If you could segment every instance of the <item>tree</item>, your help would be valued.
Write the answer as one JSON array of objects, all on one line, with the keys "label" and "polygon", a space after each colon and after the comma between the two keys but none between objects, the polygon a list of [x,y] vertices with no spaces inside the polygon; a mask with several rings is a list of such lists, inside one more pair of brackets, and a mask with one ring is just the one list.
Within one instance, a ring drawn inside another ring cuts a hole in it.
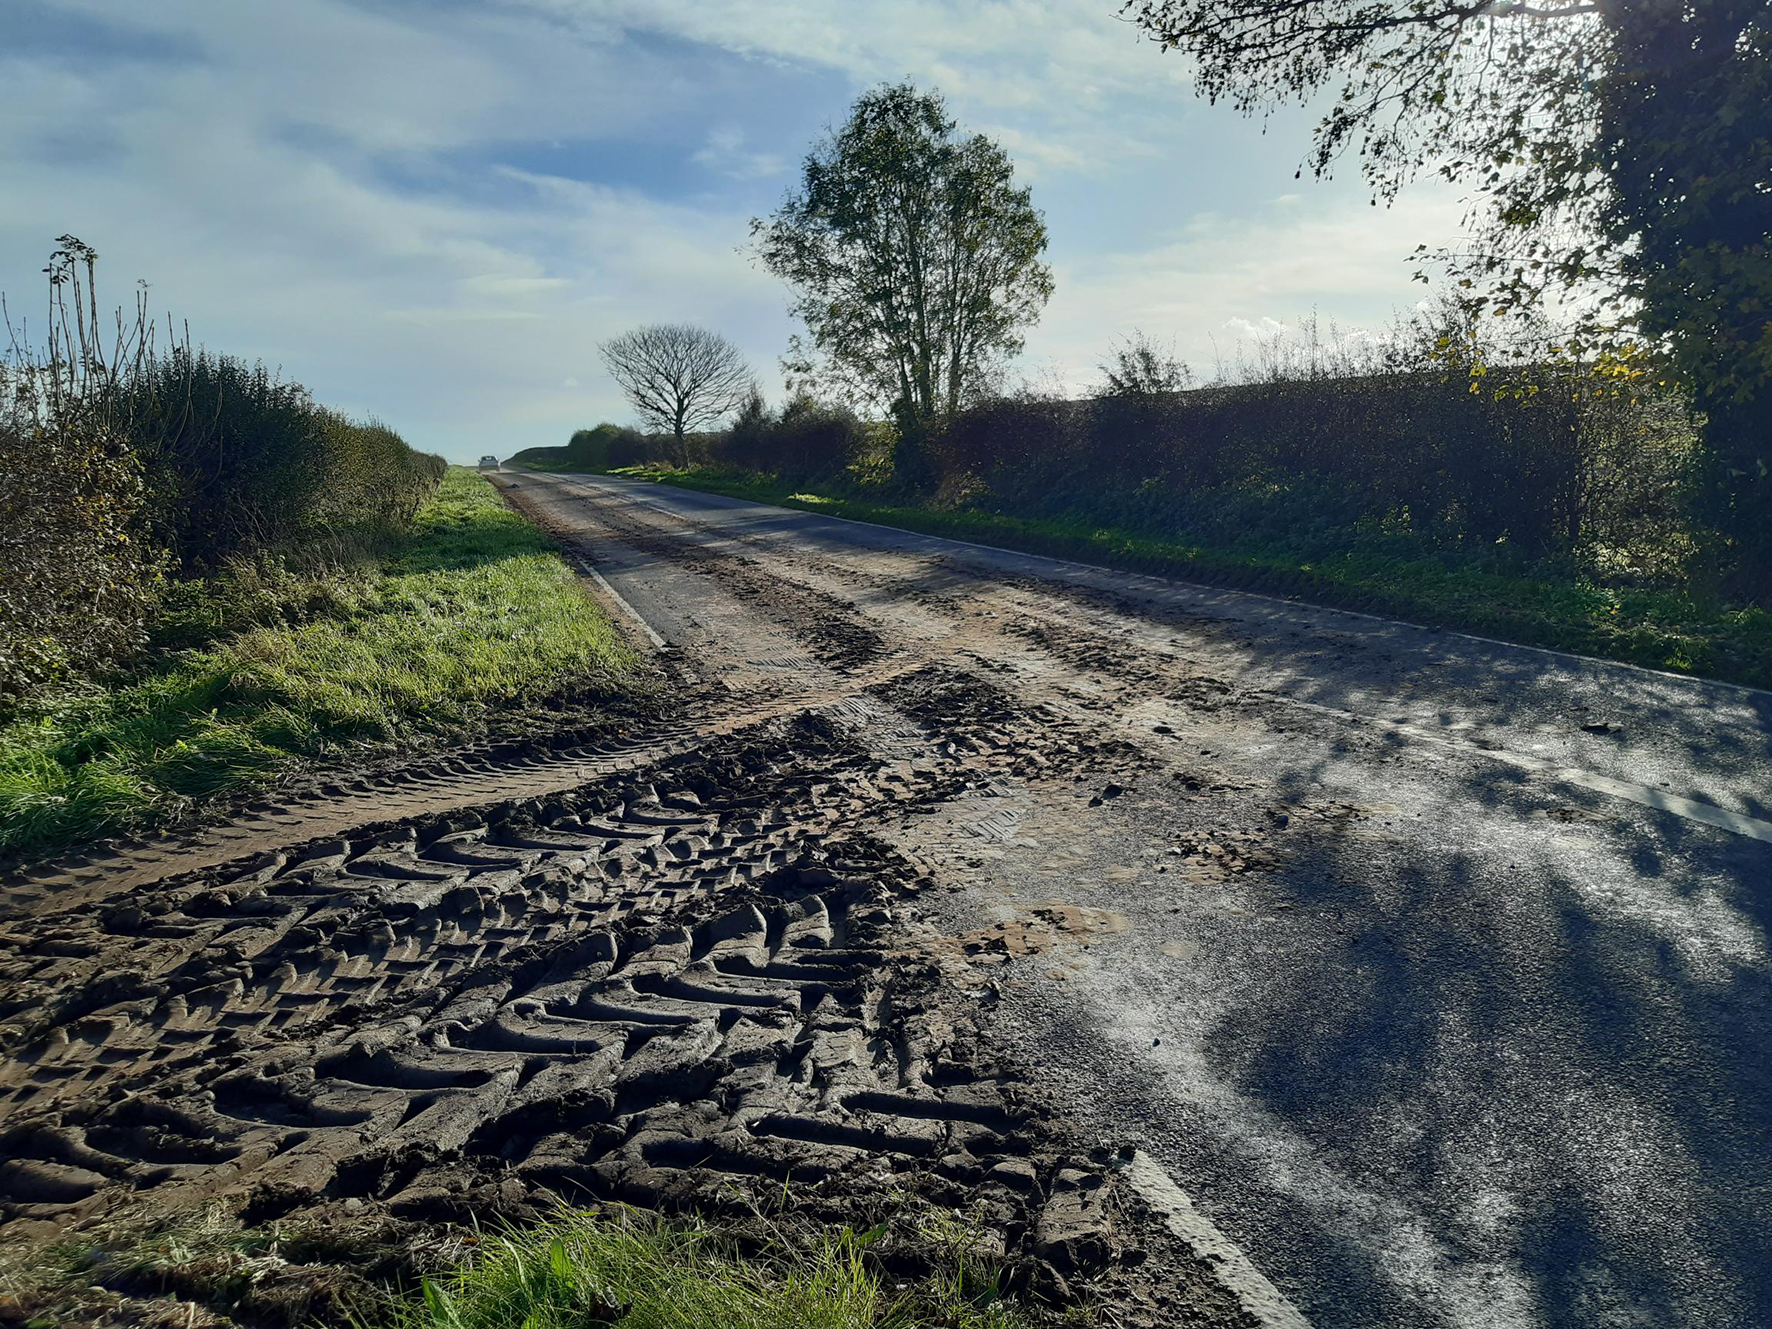
[{"label": "tree", "polygon": [[600,353],[608,369],[644,422],[673,436],[674,459],[679,465],[689,462],[686,435],[707,428],[743,405],[755,388],[753,375],[739,350],[721,335],[691,325],[661,324],[636,329],[601,345]]},{"label": "tree", "polygon": [[1171,395],[1189,388],[1193,380],[1192,371],[1171,350],[1163,348],[1142,331],[1136,331],[1111,350],[1110,360],[1100,365],[1104,378],[1098,392],[1102,396],[1136,399],[1146,399]]},{"label": "tree", "polygon": [[1595,87],[1597,129],[1589,156],[1610,185],[1597,216],[1640,310],[1635,326],[1667,350],[1674,372],[1706,416],[1706,508],[1730,541],[1733,587],[1772,606],[1772,109],[1772,6],[1717,0],[1607,0],[1612,72]]},{"label": "tree", "polygon": [[1050,270],[1040,259],[1048,241],[1044,222],[1027,189],[1013,186],[1013,164],[1000,146],[983,135],[961,136],[940,94],[920,92],[909,83],[880,87],[858,98],[846,123],[815,146],[804,162],[802,184],[771,217],[752,220],[752,235],[763,264],[795,289],[792,311],[805,323],[807,340],[796,338],[785,365],[791,376],[812,378],[854,403],[890,407],[900,426],[900,479],[913,484],[921,477],[920,441],[932,423],[960,406],[993,364],[1021,349],[1019,330],[1036,319],[1054,289]]},{"label": "tree", "polygon": [[1704,411],[1710,510],[1729,543],[1736,587],[1772,603],[1772,115],[1772,6],[1759,0],[1131,0],[1122,9],[1150,37],[1197,60],[1199,91],[1249,113],[1335,89],[1335,100],[1317,128],[1307,163],[1319,176],[1355,149],[1378,200],[1391,198],[1421,168],[1475,187],[1482,226],[1469,251],[1447,257],[1476,304],[1492,315],[1528,312],[1558,301],[1571,324],[1570,352],[1608,351],[1623,382],[1648,372],[1636,351],[1654,352]]}]

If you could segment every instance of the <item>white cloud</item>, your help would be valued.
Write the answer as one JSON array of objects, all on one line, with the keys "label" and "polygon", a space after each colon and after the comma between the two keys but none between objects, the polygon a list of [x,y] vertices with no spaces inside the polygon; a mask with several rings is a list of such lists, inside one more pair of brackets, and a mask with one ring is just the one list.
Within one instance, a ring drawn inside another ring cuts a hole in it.
[{"label": "white cloud", "polygon": [[762,179],[779,175],[787,170],[787,159],[778,153],[746,151],[746,133],[738,126],[723,126],[710,132],[706,143],[691,157],[696,163],[730,179],[747,180]]},{"label": "white cloud", "polygon": [[1153,99],[1172,104],[1180,97],[1191,100],[1191,81],[1181,58],[1165,56],[1116,15],[1112,0],[847,0],[740,0],[712,5],[701,0],[506,0],[510,4],[600,33],[617,26],[705,44],[756,58],[788,61],[840,70],[857,86],[908,78],[942,89],[965,115],[1002,125],[1013,117],[1038,127],[1044,152],[1084,151],[1091,162],[1146,152],[1135,133],[1104,131],[1104,122],[1122,121],[1131,130]]},{"label": "white cloud", "polygon": [[1373,209],[1354,197],[1325,195],[1321,207],[1240,220],[1203,216],[1181,227],[1167,243],[1069,261],[1058,272],[1057,291],[1045,318],[1028,340],[1030,358],[1072,366],[1066,382],[1076,389],[1094,381],[1092,370],[1113,339],[1137,328],[1163,340],[1175,337],[1180,354],[1204,377],[1212,377],[1218,361],[1235,359],[1237,342],[1296,331],[1299,321],[1316,311],[1326,332],[1333,323],[1341,336],[1359,339],[1383,335],[1397,311],[1409,312],[1418,304],[1421,286],[1412,284],[1409,257],[1417,242],[1435,243],[1457,234],[1463,208],[1447,190],[1409,192],[1391,209]]}]

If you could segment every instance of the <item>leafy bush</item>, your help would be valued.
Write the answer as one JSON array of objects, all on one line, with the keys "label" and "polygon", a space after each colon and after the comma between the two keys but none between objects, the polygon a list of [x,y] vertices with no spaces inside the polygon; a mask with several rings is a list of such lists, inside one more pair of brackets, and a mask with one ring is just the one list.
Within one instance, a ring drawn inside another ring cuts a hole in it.
[{"label": "leafy bush", "polygon": [[567,459],[571,464],[589,470],[602,470],[637,464],[662,454],[655,449],[646,435],[635,429],[602,422],[594,428],[574,431],[567,446]]},{"label": "leafy bush", "polygon": [[863,441],[863,426],[854,412],[844,407],[824,404],[802,394],[793,398],[785,405],[770,434],[769,447],[774,456],[776,468],[784,474],[802,476],[825,474],[840,470],[851,460]]},{"label": "leafy bush", "polygon": [[762,472],[770,470],[772,457],[771,438],[777,419],[760,392],[754,390],[738,411],[716,450],[716,455],[721,462],[741,469]]},{"label": "leafy bush", "polygon": [[322,482],[307,520],[310,529],[377,538],[406,529],[443,479],[448,466],[440,456],[415,452],[395,431],[378,421],[356,422],[334,411],[321,409],[319,416],[324,445]]},{"label": "leafy bush", "polygon": [[326,442],[320,413],[304,387],[280,380],[262,365],[176,346],[167,354],[150,359],[137,373],[108,388],[111,410],[127,430],[133,450],[141,458],[154,494],[161,534],[184,572],[194,574],[217,567],[231,557],[291,541],[317,507],[325,480]]},{"label": "leafy bush", "polygon": [[[144,485],[138,460],[117,437],[95,424],[83,428],[75,417],[43,424],[16,410],[10,419],[0,416],[0,713],[23,697],[79,671],[123,657],[142,643],[163,582],[165,555],[143,536]],[[0,373],[0,388],[16,406],[15,387]]]},{"label": "leafy bush", "polygon": [[[575,430],[566,445],[532,447],[520,450],[505,460],[507,466],[554,471],[602,472],[638,464],[667,460],[674,455],[673,440],[670,435],[649,435],[634,429],[605,422],[592,428]],[[703,435],[689,435],[685,445],[705,455]]]},{"label": "leafy bush", "polygon": [[43,347],[14,345],[0,364],[0,564],[0,716],[26,696],[77,673],[101,671],[143,644],[170,571],[188,579],[267,560],[301,546],[361,547],[400,533],[442,479],[444,461],[416,453],[385,424],[356,422],[316,404],[307,390],[256,364],[182,345],[159,349],[141,296],[131,321],[120,312],[114,341],[100,338],[92,249],[65,235],[50,262],[50,336]]},{"label": "leafy bush", "polygon": [[1004,511],[1028,515],[1113,515],[1137,508],[1161,530],[1165,508],[1217,527],[1232,513],[1262,526],[1280,518],[1376,529],[1475,558],[1568,559],[1643,575],[1678,578],[1696,539],[1687,502],[1693,426],[1677,399],[1619,394],[1590,368],[1552,363],[1498,368],[1418,359],[1346,375],[1320,374],[1178,391],[1151,374],[1123,373],[1092,401],[1070,402],[1025,393],[976,403],[951,418],[933,455],[944,490],[962,476],[973,489],[981,484]]},{"label": "leafy bush", "polygon": [[950,418],[929,449],[937,475],[944,486],[963,477],[989,482],[1007,496],[1019,496],[1024,485],[1045,491],[1081,465],[1088,440],[1084,428],[1084,413],[1075,403],[1027,392],[982,400]]},{"label": "leafy bush", "polygon": [[442,478],[443,460],[414,453],[393,431],[378,423],[358,423],[317,405],[305,387],[278,377],[262,365],[183,346],[147,360],[137,372],[112,387],[111,415],[123,422],[153,488],[165,540],[186,573],[210,571],[239,556],[282,547],[319,532],[399,530]]},{"label": "leafy bush", "polygon": [[778,414],[770,411],[760,395],[754,394],[741,409],[732,427],[716,439],[712,450],[718,461],[744,469],[800,477],[828,475],[843,469],[860,453],[867,439],[867,428],[854,412],[844,407],[824,404],[805,394],[793,396]]}]

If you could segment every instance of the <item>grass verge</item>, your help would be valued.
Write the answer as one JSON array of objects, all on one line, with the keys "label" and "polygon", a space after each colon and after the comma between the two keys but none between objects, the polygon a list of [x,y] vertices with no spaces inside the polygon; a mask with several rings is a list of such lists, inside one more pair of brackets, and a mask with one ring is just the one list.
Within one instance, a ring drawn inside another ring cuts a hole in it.
[{"label": "grass verge", "polygon": [[0,1260],[0,1319],[37,1329],[72,1323],[232,1326],[351,1326],[355,1329],[1017,1329],[1093,1323],[1086,1308],[1055,1310],[1002,1294],[1003,1265],[981,1251],[994,1248],[985,1230],[945,1211],[927,1211],[919,1222],[903,1211],[866,1232],[762,1215],[723,1225],[673,1223],[645,1211],[615,1205],[596,1213],[563,1210],[548,1221],[490,1232],[404,1222],[373,1216],[248,1226],[214,1205],[157,1220],[101,1222],[38,1248],[19,1247]]},{"label": "grass verge", "polygon": [[213,1204],[155,1220],[136,1215],[88,1224],[44,1245],[18,1241],[0,1256],[0,1324],[28,1329],[57,1329],[71,1325],[128,1325],[214,1329],[236,1325],[321,1327],[367,1322],[386,1314],[397,1298],[391,1288],[458,1259],[469,1247],[447,1230],[415,1238],[383,1221],[281,1223],[263,1227],[243,1226],[223,1205]]},{"label": "grass verge", "polygon": [[279,567],[251,569],[184,590],[161,629],[166,646],[136,672],[42,705],[0,729],[0,853],[43,852],[122,830],[160,825],[203,799],[260,788],[281,775],[366,752],[434,745],[475,731],[497,705],[571,689],[583,696],[613,696],[635,686],[634,655],[543,534],[505,506],[486,478],[453,467],[405,537],[376,556],[298,576]]},{"label": "grass verge", "polygon": [[643,467],[620,468],[617,474],[953,538],[1305,600],[1659,669],[1772,688],[1772,613],[1760,608],[1709,604],[1674,589],[1620,588],[1582,580],[1490,571],[1426,557],[1404,557],[1361,548],[1324,548],[1307,554],[1262,543],[1234,546],[1191,541],[1185,533],[1118,528],[1076,518],[1018,516],[967,507],[947,508],[888,503],[817,490],[767,477],[703,468]]},{"label": "grass verge", "polygon": [[575,1214],[546,1225],[485,1239],[480,1257],[445,1279],[425,1279],[421,1292],[385,1323],[389,1329],[591,1329],[933,1329],[1020,1329],[1026,1322],[1000,1298],[996,1282],[951,1266],[888,1290],[866,1256],[866,1248],[885,1228],[859,1234],[843,1229],[822,1231],[810,1240],[737,1243],[707,1230],[673,1227],[651,1217],[626,1210],[603,1218]]}]

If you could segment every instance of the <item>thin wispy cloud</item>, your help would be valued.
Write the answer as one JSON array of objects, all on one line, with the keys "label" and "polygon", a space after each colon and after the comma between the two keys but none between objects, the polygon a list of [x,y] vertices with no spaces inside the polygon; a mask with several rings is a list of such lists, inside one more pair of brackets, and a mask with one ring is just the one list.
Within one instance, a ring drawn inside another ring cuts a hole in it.
[{"label": "thin wispy cloud", "polygon": [[745,132],[737,127],[727,126],[712,130],[706,144],[693,155],[692,160],[720,175],[739,180],[769,179],[784,174],[789,166],[788,158],[778,153],[747,150]]}]

